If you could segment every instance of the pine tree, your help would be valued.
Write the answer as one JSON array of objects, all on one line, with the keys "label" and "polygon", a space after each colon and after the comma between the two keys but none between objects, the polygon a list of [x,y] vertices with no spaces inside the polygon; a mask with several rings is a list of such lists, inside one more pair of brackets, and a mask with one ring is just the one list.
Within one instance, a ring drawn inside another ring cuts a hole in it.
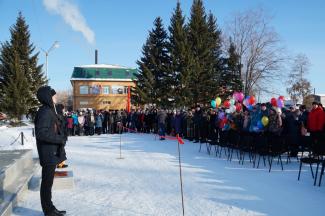
[{"label": "pine tree", "polygon": [[235,92],[241,92],[243,89],[243,83],[241,77],[240,71],[241,68],[239,56],[236,52],[236,48],[233,42],[230,42],[230,45],[228,49],[228,54],[227,52],[228,57],[224,60],[225,64],[225,66],[222,71],[221,73],[219,85],[220,89],[219,97],[220,96],[225,99],[226,98],[230,96]]},{"label": "pine tree", "polygon": [[188,39],[191,45],[191,53],[194,58],[193,63],[193,72],[191,75],[191,80],[190,84],[191,94],[194,103],[208,103],[215,95],[215,88],[216,90],[215,79],[213,70],[213,62],[211,62],[211,54],[212,50],[211,41],[211,34],[209,31],[209,26],[207,20],[207,15],[206,15],[202,0],[194,0],[191,10],[191,15],[189,25]]},{"label": "pine tree", "polygon": [[13,61],[9,64],[9,68],[12,73],[11,75],[7,77],[6,81],[6,85],[3,86],[2,91],[3,100],[2,103],[2,107],[8,115],[16,119],[21,120],[22,115],[28,113],[28,106],[25,105],[28,103],[29,92],[25,90],[28,85],[28,81],[22,67],[18,53],[14,51],[13,55]]},{"label": "pine tree", "polygon": [[192,101],[190,97],[190,93],[189,82],[190,84],[193,57],[191,56],[191,52],[187,36],[187,33],[185,23],[185,18],[182,13],[180,3],[178,0],[177,5],[171,18],[169,29],[170,34],[169,39],[169,44],[168,48],[170,53],[171,63],[170,67],[174,78],[172,85],[175,86],[173,93],[175,101],[175,106],[179,107],[191,105]]},{"label": "pine tree", "polygon": [[149,36],[146,42],[143,47],[142,52],[142,57],[137,63],[139,67],[139,74],[137,75],[136,86],[134,90],[134,97],[139,104],[152,103],[156,104],[159,106],[165,106],[169,104],[171,95],[170,90],[172,87],[171,83],[172,75],[169,68],[170,61],[169,59],[167,47],[167,33],[164,28],[162,23],[162,19],[159,17],[154,20],[154,28],[149,32]]},{"label": "pine tree", "polygon": [[[6,94],[4,89],[9,90],[10,83],[19,78],[23,74],[27,81],[27,83],[23,82],[25,86],[23,89],[25,92],[20,94],[24,96],[24,105],[27,111],[25,114],[29,114],[35,111],[39,104],[35,96],[38,88],[43,85],[47,82],[42,72],[42,65],[37,65],[38,57],[39,52],[34,55],[35,47],[30,41],[30,33],[28,29],[29,27],[26,23],[25,19],[20,12],[15,23],[10,29],[11,36],[10,41],[2,44],[2,48],[0,56],[0,81],[1,87],[0,91],[1,97],[10,97],[10,95]],[[10,100],[10,98],[7,98],[0,102],[2,107],[6,106],[4,101]],[[19,67],[20,72],[15,71]],[[20,67],[17,66],[17,62],[19,63]],[[15,68],[11,65],[16,65]]]},{"label": "pine tree", "polygon": [[29,84],[29,88],[30,94],[28,100],[28,104],[29,108],[28,112],[31,113],[35,112],[39,104],[38,100],[35,96],[38,88],[46,84],[47,81],[42,70],[42,65],[38,65],[38,58],[39,52],[34,54],[35,46],[30,41],[30,36],[29,27],[26,22],[20,11],[16,23],[10,30],[11,34],[11,43],[14,49],[18,51],[20,60],[25,74]]},{"label": "pine tree", "polygon": [[157,94],[156,91],[155,86],[156,88],[156,82],[155,78],[153,74],[149,68],[152,68],[150,61],[150,42],[149,37],[146,42],[143,46],[142,53],[143,56],[141,58],[137,63],[139,67],[139,72],[136,76],[136,87],[132,89],[132,96],[136,103],[138,104],[142,104],[142,105],[150,103],[156,103],[155,99]]}]

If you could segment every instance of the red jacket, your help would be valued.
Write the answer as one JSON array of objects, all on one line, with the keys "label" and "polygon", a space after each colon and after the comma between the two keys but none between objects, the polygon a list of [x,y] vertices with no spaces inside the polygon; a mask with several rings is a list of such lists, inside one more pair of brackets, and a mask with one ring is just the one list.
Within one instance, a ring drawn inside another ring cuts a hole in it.
[{"label": "red jacket", "polygon": [[70,117],[67,118],[68,127],[69,129],[73,128],[73,119]]},{"label": "red jacket", "polygon": [[324,129],[325,121],[325,114],[322,108],[321,107],[317,107],[319,108],[314,109],[309,113],[307,123],[307,127],[309,131],[313,132],[317,131],[321,131]]}]

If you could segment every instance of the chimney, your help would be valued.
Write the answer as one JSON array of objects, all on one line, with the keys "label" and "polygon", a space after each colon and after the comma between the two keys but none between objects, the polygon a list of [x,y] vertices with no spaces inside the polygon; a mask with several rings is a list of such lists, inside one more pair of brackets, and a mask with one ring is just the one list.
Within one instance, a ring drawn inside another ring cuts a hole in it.
[{"label": "chimney", "polygon": [[96,48],[95,53],[95,64],[98,64],[98,50]]}]

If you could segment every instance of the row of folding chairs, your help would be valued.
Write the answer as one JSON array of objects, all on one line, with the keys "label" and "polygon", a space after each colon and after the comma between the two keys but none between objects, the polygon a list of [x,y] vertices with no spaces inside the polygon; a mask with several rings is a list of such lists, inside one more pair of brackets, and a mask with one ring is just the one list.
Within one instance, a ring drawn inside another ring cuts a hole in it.
[{"label": "row of folding chairs", "polygon": [[[316,185],[317,178],[319,173],[318,185],[320,186],[324,174],[325,164],[325,141],[322,146],[320,141],[317,145],[310,137],[299,137],[299,142],[295,146],[291,144],[291,137],[283,134],[261,133],[240,132],[233,130],[226,131],[219,131],[215,136],[200,143],[199,153],[201,151],[204,144],[209,154],[213,153],[218,157],[225,156],[231,162],[234,156],[238,158],[238,163],[243,165],[247,158],[248,157],[250,163],[252,163],[254,168],[259,168],[261,162],[263,162],[265,166],[269,166],[269,172],[271,172],[274,159],[277,159],[277,163],[281,165],[281,169],[283,170],[283,157],[286,156],[286,163],[292,162],[290,154],[295,151],[297,155],[296,159],[300,162],[298,180],[300,180],[300,176],[302,164],[309,164],[314,181],[314,185]],[[317,167],[314,175],[313,165]],[[321,172],[317,172],[320,168]]]}]

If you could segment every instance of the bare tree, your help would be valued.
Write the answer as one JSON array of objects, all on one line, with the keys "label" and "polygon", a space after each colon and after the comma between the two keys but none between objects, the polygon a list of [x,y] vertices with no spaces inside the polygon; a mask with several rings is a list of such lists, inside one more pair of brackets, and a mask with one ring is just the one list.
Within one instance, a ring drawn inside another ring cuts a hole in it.
[{"label": "bare tree", "polygon": [[73,103],[72,94],[72,90],[70,89],[68,90],[58,91],[57,94],[57,101],[59,104],[63,104],[66,108],[67,109],[72,107]]},{"label": "bare tree", "polygon": [[304,77],[309,73],[309,69],[311,65],[311,64],[308,58],[305,54],[298,54],[293,60],[291,64],[291,70],[288,76],[287,84],[288,86],[287,91],[294,103],[302,102],[310,93],[311,95],[311,86],[310,82]]},{"label": "bare tree", "polygon": [[237,13],[232,18],[228,23],[227,28],[227,33],[226,38],[231,38],[235,45],[240,58],[241,68],[241,75],[244,85],[244,92],[246,96],[260,90],[258,86],[268,87],[264,84],[279,78],[280,73],[285,57],[284,53],[284,48],[281,46],[279,37],[275,30],[270,25],[271,18],[266,16],[266,15],[262,9],[255,9]]}]

